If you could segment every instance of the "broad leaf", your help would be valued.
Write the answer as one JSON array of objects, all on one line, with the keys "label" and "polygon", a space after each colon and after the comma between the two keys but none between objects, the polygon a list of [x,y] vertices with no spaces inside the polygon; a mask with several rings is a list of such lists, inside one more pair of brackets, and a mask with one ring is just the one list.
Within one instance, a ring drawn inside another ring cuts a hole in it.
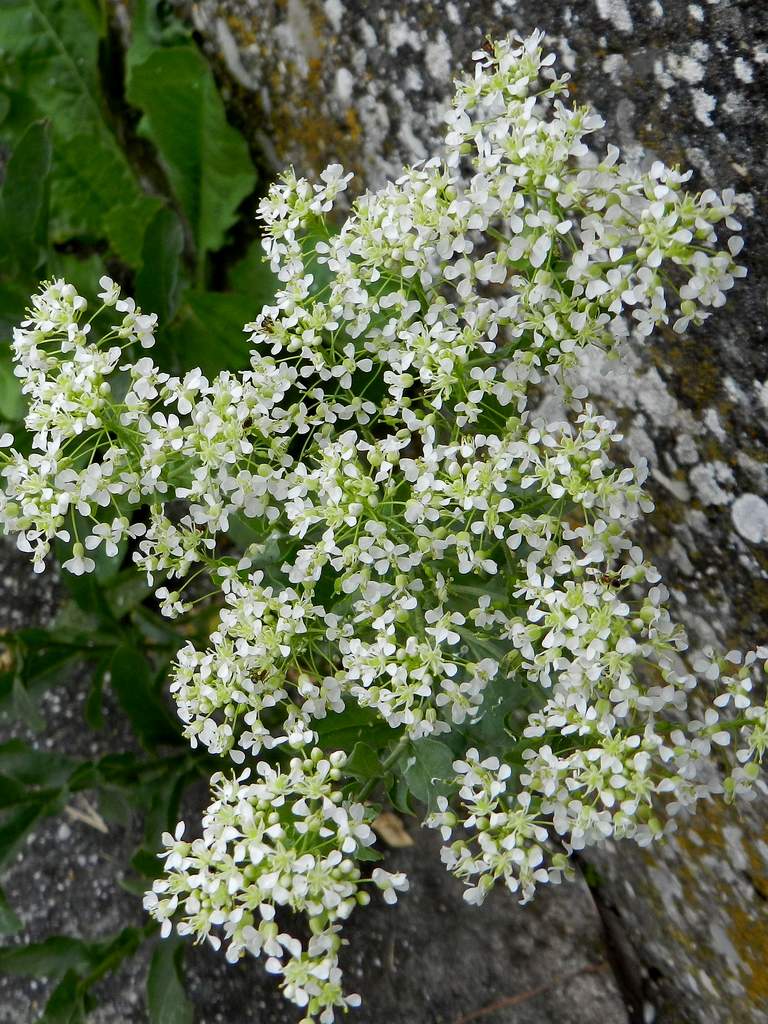
[{"label": "broad leaf", "polygon": [[127,645],[122,645],[116,649],[111,663],[110,678],[111,686],[128,718],[137,737],[144,746],[151,747],[163,743],[179,743],[180,731],[153,686],[153,673],[145,657],[137,650]]},{"label": "broad leaf", "polygon": [[184,946],[178,942],[169,939],[160,941],[152,957],[147,980],[147,1004],[150,1024],[193,1024],[193,1008],[186,995],[183,984],[182,966]]},{"label": "broad leaf", "polygon": [[36,786],[55,787],[63,785],[70,775],[76,763],[70,758],[52,751],[38,750],[21,740],[15,739],[0,745],[0,771],[9,777],[27,786]]},{"label": "broad leaf", "polygon": [[85,1024],[86,1016],[85,994],[78,973],[73,970],[68,970],[52,992],[47,1002],[42,1017],[38,1018],[36,1024]]},{"label": "broad leaf", "polygon": [[230,290],[249,296],[253,303],[252,319],[262,306],[272,304],[276,292],[280,285],[278,278],[272,271],[266,258],[261,241],[257,240],[251,244],[244,257],[230,268],[227,279]]},{"label": "broad leaf", "polygon": [[171,328],[166,332],[160,349],[168,360],[177,360],[181,371],[199,366],[209,377],[224,369],[241,370],[248,365],[250,346],[247,333],[243,329],[244,324],[252,320],[261,307],[247,295],[198,291],[190,291],[185,295],[183,303]]},{"label": "broad leaf", "polygon": [[142,253],[142,266],[136,276],[134,292],[137,301],[143,310],[157,314],[160,325],[164,326],[170,323],[178,305],[180,281],[180,264],[184,241],[182,225],[176,213],[169,209],[165,208],[158,211],[146,230]]},{"label": "broad leaf", "polygon": [[387,725],[372,709],[360,707],[356,702],[351,702],[343,712],[329,714],[326,718],[317,720],[313,724],[323,748],[327,750],[342,750],[350,754],[360,741],[375,749],[390,743],[399,738],[398,733]]},{"label": "broad leaf", "polygon": [[12,59],[11,70],[17,92],[33,97],[37,114],[50,119],[53,133],[53,172],[51,182],[51,237],[60,242],[76,235],[95,238],[108,237],[116,253],[132,266],[139,262],[144,231],[161,202],[144,194],[107,121],[107,114],[101,98],[98,70],[98,46],[104,23],[97,6],[84,0],[5,0],[0,7],[0,49]]},{"label": "broad leaf", "polygon": [[428,737],[412,743],[405,759],[404,777],[409,790],[415,798],[432,808],[438,795],[445,794],[451,790],[450,780],[455,776],[452,765],[456,755],[446,744]]},{"label": "broad leaf", "polygon": [[173,189],[189,221],[197,252],[198,283],[202,283],[205,253],[222,247],[227,230],[235,220],[238,205],[254,188],[256,179],[246,142],[226,120],[224,106],[208,63],[194,46],[184,45],[154,50],[142,64],[132,67],[127,96],[144,114],[140,129],[157,147]]},{"label": "broad leaf", "polygon": [[12,257],[17,274],[28,274],[34,272],[44,259],[48,228],[49,175],[51,164],[51,148],[50,127],[47,122],[34,122],[27,130],[20,140],[7,163],[2,190],[2,206],[0,210],[0,223],[6,252],[0,255]]},{"label": "broad leaf", "polygon": [[65,936],[53,936],[41,942],[28,944],[0,949],[0,972],[10,974],[34,977],[58,977],[70,970],[86,969],[93,963],[93,951],[91,946],[81,940]]}]

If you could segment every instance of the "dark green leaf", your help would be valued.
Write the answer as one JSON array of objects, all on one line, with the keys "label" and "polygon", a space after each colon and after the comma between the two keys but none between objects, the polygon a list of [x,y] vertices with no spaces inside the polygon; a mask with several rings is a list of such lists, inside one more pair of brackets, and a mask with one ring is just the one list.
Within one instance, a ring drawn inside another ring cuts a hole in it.
[{"label": "dark green leaf", "polygon": [[28,788],[24,785],[16,780],[0,772],[0,809],[4,809],[27,802],[29,794]]},{"label": "dark green leaf", "polygon": [[147,1003],[150,1024],[192,1024],[193,1016],[193,1008],[185,993],[182,970],[184,947],[181,943],[169,939],[160,941],[152,957],[147,982]]},{"label": "dark green leaf", "polygon": [[317,721],[314,726],[323,747],[328,750],[342,750],[350,754],[358,742],[363,742],[376,749],[397,738],[397,733],[381,720],[375,711],[352,702],[345,708],[344,712],[331,714]]},{"label": "dark green leaf", "polygon": [[15,739],[0,745],[0,771],[25,785],[55,787],[63,785],[77,764],[72,759],[56,752],[36,749],[23,741]]},{"label": "dark green leaf", "polygon": [[103,690],[106,673],[110,670],[111,657],[105,657],[94,668],[90,681],[88,693],[84,706],[83,713],[86,724],[93,730],[100,730],[103,726]]},{"label": "dark green leaf", "polygon": [[115,650],[111,665],[111,686],[121,706],[126,713],[139,740],[148,748],[161,743],[178,743],[180,735],[178,728],[153,687],[153,674],[145,657],[137,650],[127,645],[122,645]]},{"label": "dark green leaf", "polygon": [[46,1004],[43,1015],[38,1019],[37,1024],[85,1024],[86,1018],[85,996],[79,976],[74,970],[68,970],[62,979],[54,989]]},{"label": "dark green leaf", "polygon": [[261,241],[257,240],[251,244],[244,257],[231,267],[228,274],[228,283],[231,290],[247,296],[252,300],[254,312],[251,319],[261,307],[272,303],[280,283],[277,277],[271,270],[265,256]]},{"label": "dark green leaf", "polygon": [[32,274],[44,259],[47,240],[49,183],[49,175],[51,164],[51,146],[50,129],[47,122],[36,122],[31,124],[18,143],[7,163],[2,190],[2,208],[0,212],[0,229],[3,235],[5,253],[0,254],[10,256],[17,274]]},{"label": "dark green leaf", "polygon": [[410,791],[404,776],[400,774],[395,774],[392,779],[387,791],[389,800],[393,808],[400,813],[413,816],[414,812],[409,802]]},{"label": "dark green leaf", "polygon": [[[0,350],[0,418],[10,423],[18,422],[23,417],[25,408],[19,382],[13,372],[13,366],[9,350],[5,345]],[[23,315],[23,304],[18,314]]]},{"label": "dark green leaf", "polygon": [[33,97],[37,115],[50,119],[53,135],[53,171],[51,179],[51,237],[59,242],[73,237],[109,238],[116,252],[129,264],[139,263],[144,230],[161,202],[144,194],[108,123],[106,110],[102,101],[98,69],[98,47],[104,24],[98,5],[70,0],[5,0],[0,7],[0,49],[13,61],[14,87],[19,94]]},{"label": "dark green leaf", "polygon": [[25,724],[32,732],[39,733],[45,727],[45,723],[35,702],[24,683],[21,677],[17,672],[13,680],[11,695],[11,700],[14,717]]},{"label": "dark green leaf", "polygon": [[[4,817],[0,825],[0,865],[4,864],[12,857],[23,840],[39,819],[55,811],[56,804],[52,800],[44,798],[38,801],[33,801],[19,807],[14,813]],[[3,962],[0,958],[0,969]]]},{"label": "dark green leaf", "polygon": [[191,30],[179,20],[166,0],[135,0],[131,5],[131,44],[126,53],[126,64],[128,80],[134,67],[143,63],[156,48],[176,45],[189,41],[191,37]]},{"label": "dark green leaf", "polygon": [[0,888],[0,936],[6,936],[13,935],[21,929],[22,923],[18,916],[8,902],[4,892]]},{"label": "dark green leaf", "polygon": [[210,66],[194,45],[184,45],[154,50],[141,65],[132,66],[127,98],[144,112],[141,130],[157,147],[174,191],[189,221],[196,247],[198,263],[198,282],[202,282],[202,271],[205,253],[222,247],[227,229],[234,223],[238,205],[254,188],[256,178],[245,141],[228,123]]},{"label": "dark green leaf", "polygon": [[410,791],[416,799],[432,808],[438,795],[445,794],[451,790],[450,780],[455,776],[452,766],[456,756],[449,746],[438,740],[427,737],[412,743],[405,757],[404,777]]},{"label": "dark green leaf", "polygon": [[152,592],[152,587],[148,584],[144,575],[140,574],[133,568],[128,568],[119,573],[105,590],[105,596],[114,617],[119,619],[140,605]]},{"label": "dark green leaf", "polygon": [[163,340],[160,350],[167,352],[167,358],[178,360],[180,370],[186,370],[198,366],[211,377],[223,369],[240,370],[247,366],[251,347],[243,327],[246,322],[250,322],[258,312],[259,306],[249,297],[237,294],[191,291],[186,294],[174,322]]},{"label": "dark green leaf", "polygon": [[146,230],[142,254],[142,266],[136,276],[134,291],[137,301],[144,311],[156,313],[160,324],[164,326],[170,323],[178,304],[180,280],[180,261],[184,242],[182,225],[176,213],[166,208],[158,211]]},{"label": "dark green leaf", "polygon": [[0,949],[0,972],[9,974],[27,976],[59,977],[69,970],[80,970],[89,968],[93,960],[93,952],[91,947],[83,941],[65,936],[53,936],[41,942]]},{"label": "dark green leaf", "polygon": [[378,778],[381,774],[381,762],[375,750],[366,743],[357,742],[354,747],[344,767],[344,773],[364,780],[372,778]]}]

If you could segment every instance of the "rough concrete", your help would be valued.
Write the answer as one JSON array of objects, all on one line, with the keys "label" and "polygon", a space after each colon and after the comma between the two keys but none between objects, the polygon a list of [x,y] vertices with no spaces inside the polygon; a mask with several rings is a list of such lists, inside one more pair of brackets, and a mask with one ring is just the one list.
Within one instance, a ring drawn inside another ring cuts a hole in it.
[{"label": "rough concrete", "polygon": [[[768,615],[768,470],[766,463],[768,239],[766,215],[768,106],[768,6],[761,0],[549,0],[449,0],[439,3],[426,0],[205,0],[185,5],[229,89],[233,115],[282,164],[289,162],[310,175],[337,158],[356,172],[358,187],[371,186],[434,149],[439,139],[441,115],[456,71],[467,66],[484,36],[542,27],[573,76],[573,96],[592,103],[606,119],[605,139],[617,140],[635,161],[662,159],[695,167],[698,186],[735,187],[746,226],[745,260],[750,270],[722,313],[683,339],[669,333],[627,353],[620,372],[607,378],[599,365],[588,368],[589,385],[625,425],[631,449],[650,458],[657,509],[644,538],[673,588],[677,609],[697,641],[744,647],[766,638]],[[627,977],[661,1022],[764,1022],[768,1013],[768,855],[765,799],[747,808],[705,807],[668,847],[648,855],[621,846],[599,859],[599,898],[627,959]]]},{"label": "rough concrete", "polygon": [[[349,985],[363,994],[364,1007],[350,1016],[350,1024],[453,1024],[466,1015],[500,1001],[515,1000],[481,1018],[491,1024],[629,1024],[628,1012],[613,972],[601,920],[585,883],[555,887],[533,905],[521,907],[503,890],[477,910],[461,900],[461,886],[440,867],[437,835],[409,825],[415,845],[389,853],[389,868],[408,871],[413,887],[394,909],[379,901],[353,916],[348,927],[349,946],[345,956]],[[65,814],[42,822],[0,879],[9,901],[22,919],[24,930],[7,942],[39,941],[54,933],[95,940],[145,920],[139,899],[119,886],[129,858],[141,840],[141,822],[110,823],[107,835]],[[190,947],[187,958],[188,991],[195,1007],[195,1024],[294,1024],[302,1015],[283,1000],[260,964],[250,958],[234,968],[208,947]],[[93,733],[82,724],[88,679],[75,671],[64,684],[48,692],[41,703],[47,728],[36,737],[0,722],[0,742],[16,734],[46,748],[86,759],[135,748],[119,710],[109,705],[103,732]],[[55,574],[35,578],[25,558],[0,539],[0,630],[50,622],[59,597]],[[90,1019],[95,1024],[145,1024],[148,1019],[143,993],[151,947],[146,947],[95,991],[101,1003]],[[33,1024],[41,1013],[52,985],[39,980],[0,976],[0,1024]]]}]

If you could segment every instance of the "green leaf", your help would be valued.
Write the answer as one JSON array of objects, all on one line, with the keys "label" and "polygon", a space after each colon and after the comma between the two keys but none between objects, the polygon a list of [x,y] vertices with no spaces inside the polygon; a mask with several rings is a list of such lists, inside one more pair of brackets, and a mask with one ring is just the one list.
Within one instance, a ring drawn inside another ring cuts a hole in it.
[{"label": "green leaf", "polygon": [[177,45],[191,40],[191,30],[178,19],[166,0],[135,0],[131,5],[131,43],[125,55],[127,75],[129,83],[133,68],[143,63],[157,48]]},{"label": "green leaf", "polygon": [[29,794],[27,787],[16,780],[4,774],[0,773],[0,809],[4,809],[27,802]]},{"label": "green leaf", "polygon": [[164,326],[170,322],[178,306],[180,279],[180,264],[184,241],[182,225],[177,215],[172,210],[166,208],[159,210],[149,225],[145,234],[142,255],[142,266],[136,276],[134,290],[136,300],[143,310],[156,313],[160,324]]},{"label": "green leaf", "polygon": [[15,674],[12,685],[11,700],[15,719],[23,722],[32,732],[37,733],[41,732],[45,726],[45,722],[34,699],[33,699],[19,674]]},{"label": "green leaf", "polygon": [[435,806],[436,796],[447,794],[452,787],[450,782],[455,774],[452,767],[455,755],[449,746],[437,740],[427,737],[412,743],[406,758],[403,776],[410,791],[416,799],[425,804],[431,809]]},{"label": "green leaf", "polygon": [[8,902],[4,892],[0,888],[0,936],[6,936],[13,935],[21,929],[22,923],[18,916]]},{"label": "green leaf", "polygon": [[169,940],[161,940],[154,952],[150,965],[147,982],[147,1004],[150,1024],[193,1024],[193,1007],[186,995],[183,983],[182,965],[185,947],[180,943]]},{"label": "green leaf", "polygon": [[[22,805],[12,814],[4,817],[0,826],[0,865],[6,863],[14,854],[19,846],[38,820],[53,812],[56,805],[52,800],[46,798]],[[0,970],[3,963],[0,957]]]},{"label": "green leaf", "polygon": [[131,611],[138,607],[152,592],[153,588],[148,584],[144,575],[138,573],[135,568],[127,568],[119,573],[105,589],[105,596],[112,614],[116,619],[120,619]]},{"label": "green leaf", "polygon": [[110,127],[101,94],[98,66],[99,41],[104,28],[104,19],[97,6],[85,0],[5,0],[0,7],[0,49],[6,53],[16,93],[34,97],[36,115],[50,119],[53,136],[53,171],[51,179],[51,238],[60,242],[76,236],[95,238],[108,237],[116,253],[132,266],[139,262],[144,230],[162,201],[145,195]]},{"label": "green leaf", "polygon": [[245,140],[227,123],[224,107],[209,65],[194,45],[185,45],[156,50],[141,64],[132,67],[127,97],[145,113],[139,130],[156,145],[172,187],[188,219],[196,247],[198,270],[197,280],[202,283],[205,254],[224,245],[226,231],[234,222],[238,205],[254,189],[256,178]]},{"label": "green leaf", "polygon": [[19,739],[14,739],[0,745],[0,770],[6,775],[27,786],[36,786],[57,787],[63,785],[77,764],[73,759],[53,751],[39,750]]},{"label": "green leaf", "polygon": [[47,1002],[42,1016],[38,1019],[37,1024],[85,1024],[86,1016],[85,995],[79,975],[73,970],[68,970],[55,988]]},{"label": "green leaf", "polygon": [[242,259],[237,262],[230,268],[227,279],[229,287],[232,291],[248,296],[253,301],[254,315],[262,306],[272,304],[276,292],[280,285],[278,278],[271,270],[265,255],[261,241],[257,240],[253,242]]},{"label": "green leaf", "polygon": [[4,345],[0,350],[0,418],[10,423],[14,423],[20,421],[24,415],[25,407],[18,378],[13,374],[13,365],[9,349]]},{"label": "green leaf", "polygon": [[344,767],[344,773],[364,780],[372,778],[378,778],[381,774],[381,762],[375,750],[366,743],[356,742]]},{"label": "green leaf", "polygon": [[314,724],[321,746],[327,750],[342,750],[348,753],[353,751],[357,743],[362,742],[376,749],[398,738],[398,734],[383,721],[373,709],[363,707],[352,701],[343,712],[329,714],[326,718],[317,720]]},{"label": "green leaf", "polygon": [[111,661],[110,657],[105,657],[95,666],[90,680],[88,693],[84,704],[83,715],[86,723],[92,730],[100,730],[104,725],[103,702],[103,689],[106,675],[109,670]]},{"label": "green leaf", "polygon": [[250,348],[248,336],[243,329],[244,323],[252,321],[259,308],[250,297],[238,294],[200,291],[188,291],[185,296],[183,303],[172,326],[166,333],[159,347],[167,359],[177,360],[181,372],[198,366],[210,377],[224,369],[239,370],[248,365]]},{"label": "green leaf", "polygon": [[15,975],[29,976],[58,977],[70,970],[86,969],[92,964],[93,954],[91,947],[83,941],[65,936],[52,936],[41,942],[0,949],[0,972]]},{"label": "green leaf", "polygon": [[42,121],[31,124],[18,143],[7,163],[2,190],[2,207],[0,211],[0,228],[3,236],[5,253],[11,258],[17,274],[31,274],[39,267],[45,256],[48,228],[49,175],[51,166],[51,146],[50,127],[47,122]]},{"label": "green leaf", "polygon": [[121,706],[127,715],[137,737],[144,746],[151,747],[163,743],[175,744],[179,742],[180,731],[153,687],[153,674],[145,657],[133,647],[123,644],[116,649],[111,663],[110,682]]}]

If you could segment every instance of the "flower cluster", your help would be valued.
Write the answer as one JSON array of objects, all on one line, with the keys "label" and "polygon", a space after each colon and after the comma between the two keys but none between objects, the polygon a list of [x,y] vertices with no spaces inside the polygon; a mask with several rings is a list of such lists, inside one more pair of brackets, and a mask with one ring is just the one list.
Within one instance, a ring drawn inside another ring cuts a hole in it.
[{"label": "flower cluster", "polygon": [[[697,680],[681,666],[687,637],[671,620],[659,574],[632,540],[633,522],[652,507],[643,487],[646,469],[615,464],[616,425],[598,413],[573,371],[584,352],[669,323],[677,332],[702,322],[744,270],[734,262],[741,246],[732,193],[686,192],[687,175],[657,163],[643,173],[621,162],[615,147],[599,160],[584,141],[603,124],[589,109],[566,106],[567,88],[535,34],[519,45],[506,40],[476,55],[476,73],[458,84],[442,155],[405,171],[397,181],[356,200],[338,232],[326,217],[350,177],[332,165],[315,185],[287,173],[261,204],[266,251],[280,284],[274,299],[247,326],[251,364],[239,373],[168,375],[136,349],[150,347],[155,323],[104,278],[101,310],[86,323],[84,300],[61,281],[46,284],[15,336],[14,353],[29,405],[30,455],[6,435],[0,520],[41,568],[54,537],[72,543],[71,572],[89,572],[97,548],[113,556],[126,542],[170,618],[189,610],[188,586],[202,575],[212,581],[220,616],[206,646],[184,645],[174,667],[170,688],[190,742],[231,760],[240,776],[217,775],[201,839],[167,836],[166,872],[146,901],[166,932],[177,915],[179,932],[228,942],[228,958],[264,954],[288,997],[324,1023],[355,1001],[342,991],[337,957],[340,925],[373,882],[391,902],[406,880],[377,869],[369,880],[359,864],[372,841],[366,800],[376,778],[361,787],[341,751],[319,749],[328,720],[375,723],[382,777],[419,758],[423,743],[456,754],[453,796],[442,795],[426,820],[444,834],[443,859],[478,903],[499,878],[524,899],[568,871],[568,854],[614,835],[646,843],[673,827],[675,813],[716,792],[731,798],[752,788],[768,739],[768,710],[753,701],[753,676],[768,653],[701,657],[694,670],[719,693],[705,710],[690,699]],[[733,738],[737,753],[724,782],[706,758]],[[542,385],[561,400],[559,420],[536,413]],[[305,915],[310,938],[289,934],[289,913]],[[237,546],[235,522],[247,524],[249,543]],[[100,316],[111,323],[98,342],[91,327]],[[507,728],[485,728],[512,708]]]},{"label": "flower cluster", "polygon": [[[343,994],[338,959],[340,925],[356,906],[369,902],[366,884],[379,889],[390,904],[409,887],[404,875],[375,868],[370,879],[363,877],[355,858],[375,841],[368,820],[373,815],[361,804],[339,800],[339,784],[346,758],[340,751],[326,759],[317,747],[304,758],[293,757],[284,771],[265,762],[256,763],[253,782],[248,768],[236,779],[217,774],[211,780],[213,800],[203,817],[203,838],[184,842],[184,823],[179,823],[174,836],[164,834],[166,877],[157,882],[144,903],[161,925],[164,937],[171,933],[171,917],[180,909],[185,916],[177,929],[181,935],[207,936],[217,949],[223,940],[209,930],[221,929],[227,946],[226,957],[233,964],[246,952],[267,957],[266,970],[282,976],[285,996],[323,1024],[334,1021],[334,1008],[359,1005],[359,996]],[[282,908],[305,916],[309,937],[306,941],[281,929],[277,915]]]}]

